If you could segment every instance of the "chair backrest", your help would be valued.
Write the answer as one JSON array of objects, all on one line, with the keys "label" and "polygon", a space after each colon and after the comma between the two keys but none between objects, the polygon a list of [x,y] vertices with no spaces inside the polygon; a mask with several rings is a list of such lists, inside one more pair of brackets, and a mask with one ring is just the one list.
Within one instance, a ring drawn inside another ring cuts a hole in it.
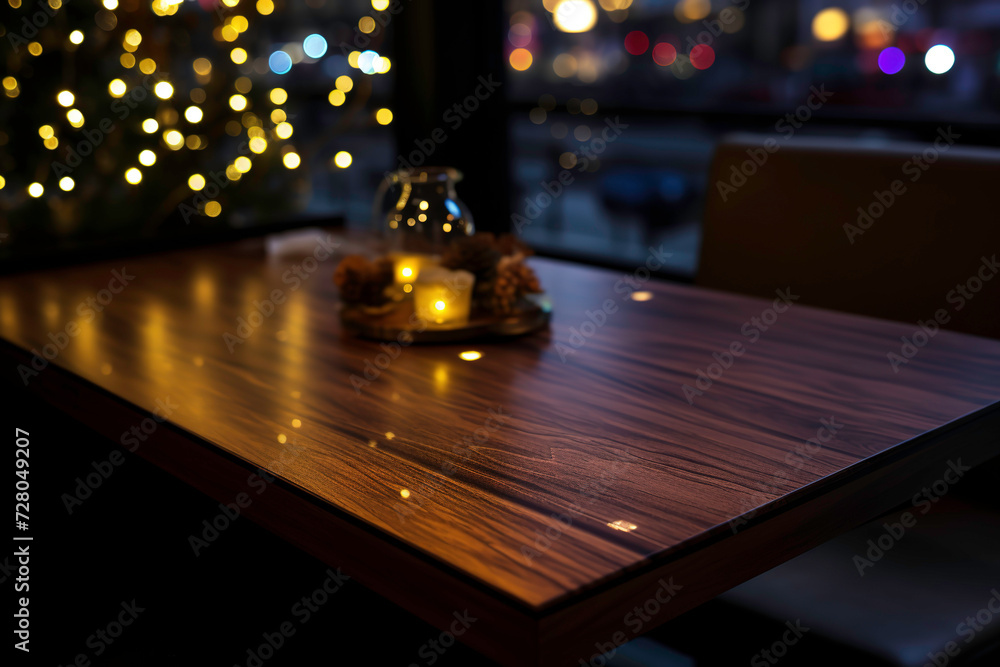
[{"label": "chair backrest", "polygon": [[737,135],[720,143],[712,166],[697,283],[708,287],[761,296],[772,296],[776,288],[791,287],[805,304],[907,322],[927,321],[943,310],[947,316],[944,328],[1000,339],[1000,231],[998,196],[1000,192],[1000,150],[961,147],[948,129],[942,129],[936,142],[925,144],[845,139],[810,139]]}]

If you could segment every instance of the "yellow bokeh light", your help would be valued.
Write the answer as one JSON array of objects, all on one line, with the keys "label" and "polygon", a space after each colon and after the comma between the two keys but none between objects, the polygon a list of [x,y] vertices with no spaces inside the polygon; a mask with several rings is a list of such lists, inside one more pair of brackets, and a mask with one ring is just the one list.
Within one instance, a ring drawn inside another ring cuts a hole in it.
[{"label": "yellow bokeh light", "polygon": [[281,109],[273,109],[270,115],[271,121],[276,124],[285,121],[287,117],[286,113]]},{"label": "yellow bokeh light", "polygon": [[274,88],[270,93],[270,99],[273,104],[278,105],[282,105],[287,101],[288,97],[287,93],[284,89],[280,88]]},{"label": "yellow bokeh light", "polygon": [[72,106],[75,100],[73,93],[67,90],[62,90],[64,91],[59,92],[56,99],[59,104],[64,107],[68,107]]},{"label": "yellow bokeh light", "polygon": [[358,66],[359,60],[361,53],[360,51],[351,51],[348,56],[348,64],[352,67],[357,68]]},{"label": "yellow bokeh light", "polygon": [[184,114],[186,120],[191,123],[196,123],[200,122],[203,118],[203,112],[199,107],[195,106],[190,106],[185,109]]},{"label": "yellow bokeh light", "polygon": [[74,108],[69,110],[66,115],[69,122],[75,129],[83,126],[84,122],[84,118],[83,114],[79,110]]},{"label": "yellow bokeh light", "polygon": [[242,176],[241,172],[238,171],[234,165],[230,164],[226,168],[225,172],[227,177],[230,181],[238,181]]},{"label": "yellow bokeh light", "polygon": [[554,24],[560,31],[570,33],[580,33],[588,31],[595,26],[598,17],[596,7],[591,0],[560,0],[555,5],[552,11]]},{"label": "yellow bokeh light", "polygon": [[275,128],[275,133],[278,138],[283,139],[287,139],[292,136],[293,132],[293,127],[290,123],[286,122],[280,122]]},{"label": "yellow bokeh light", "polygon": [[365,16],[360,19],[358,24],[358,28],[362,33],[369,34],[374,31],[376,26],[375,22],[373,18],[369,16]]},{"label": "yellow bokeh light", "polygon": [[238,15],[232,18],[231,25],[239,32],[245,32],[249,26],[249,22],[244,16]]},{"label": "yellow bokeh light", "polygon": [[103,0],[103,5],[106,9],[111,10],[115,10],[118,6],[118,0]]},{"label": "yellow bokeh light", "polygon": [[439,301],[435,301],[433,305],[436,310],[440,311],[444,311],[446,308],[446,302],[442,300],[437,300]]},{"label": "yellow bokeh light", "polygon": [[163,133],[164,142],[173,150],[177,150],[183,146],[184,142],[184,137],[178,130],[169,130]]},{"label": "yellow bokeh light", "polygon": [[259,0],[256,4],[256,8],[258,12],[262,15],[270,15],[274,10],[274,5],[272,0]]},{"label": "yellow bokeh light", "polygon": [[391,123],[393,118],[393,115],[390,109],[384,108],[380,108],[376,113],[376,119],[379,124],[383,125],[387,125]]},{"label": "yellow bokeh light", "polygon": [[40,127],[38,131],[39,135],[42,139],[47,139],[54,136],[54,128],[50,125],[47,124]]},{"label": "yellow bokeh light", "polygon": [[61,190],[66,191],[71,191],[75,186],[75,182],[70,176],[66,176],[61,178],[58,184]]},{"label": "yellow bokeh light", "polygon": [[401,489],[400,494],[402,498],[406,499],[410,497],[411,493],[409,490],[404,488],[405,489]]},{"label": "yellow bokeh light", "polygon": [[283,157],[283,163],[286,168],[291,169],[295,169],[300,165],[301,161],[300,157],[297,153],[293,152],[288,152]]},{"label": "yellow bokeh light", "polygon": [[246,76],[237,78],[234,84],[235,89],[240,93],[246,94],[251,90],[252,86],[252,81]]},{"label": "yellow bokeh light", "polygon": [[141,33],[135,29],[131,29],[126,32],[124,39],[125,43],[126,43],[132,46],[138,46],[141,42],[142,38]]},{"label": "yellow bokeh light", "polygon": [[261,137],[254,137],[249,142],[249,148],[253,153],[258,154],[263,153],[267,147],[267,143],[265,139]]},{"label": "yellow bokeh light", "polygon": [[247,130],[247,134],[249,138],[262,138],[266,136],[266,134],[263,128],[255,125],[248,128]]},{"label": "yellow bokeh light", "polygon": [[141,151],[138,157],[139,162],[144,166],[152,166],[156,161],[156,154],[152,151],[147,149],[142,151]]},{"label": "yellow bokeh light", "polygon": [[160,81],[154,85],[154,94],[161,99],[168,99],[173,96],[174,91],[173,86],[169,83],[165,81]]},{"label": "yellow bokeh light", "polygon": [[845,35],[849,28],[849,18],[846,12],[842,9],[835,7],[831,7],[818,12],[812,21],[812,31],[815,38],[821,41],[834,41],[839,39]]},{"label": "yellow bokeh light", "polygon": [[3,176],[0,176],[0,190],[2,190],[4,188],[5,184],[5,180]]},{"label": "yellow bokeh light", "polygon": [[477,351],[464,351],[459,354],[459,356],[462,360],[469,361],[474,361],[479,359],[483,356],[481,352]]},{"label": "yellow bokeh light", "polygon": [[353,160],[353,159],[350,153],[346,151],[340,151],[335,154],[334,159],[334,163],[337,167],[342,168],[346,168],[350,166]]},{"label": "yellow bokeh light", "polygon": [[229,99],[229,105],[233,110],[237,111],[241,111],[247,108],[247,98],[240,94],[235,94],[237,95],[232,95]]},{"label": "yellow bokeh light", "polygon": [[387,9],[389,5],[389,0],[372,0],[372,5],[375,10],[379,11],[383,11]]},{"label": "yellow bokeh light", "polygon": [[188,180],[188,186],[194,191],[198,191],[204,188],[206,184],[205,178],[201,174],[197,174],[197,173],[190,176]]},{"label": "yellow bokeh light", "polygon": [[130,53],[125,52],[120,57],[120,62],[123,67],[128,68],[132,68],[135,64],[135,57]]},{"label": "yellow bokeh light", "polygon": [[146,118],[142,123],[142,127],[143,131],[149,134],[155,133],[158,129],[159,125],[155,119],[151,118]]},{"label": "yellow bokeh light", "polygon": [[124,81],[120,79],[114,79],[109,84],[108,89],[111,96],[116,98],[120,98],[125,94],[127,87]]},{"label": "yellow bokeh light", "polygon": [[387,73],[391,67],[391,63],[389,57],[382,56],[376,60],[378,61],[372,64],[378,65],[376,71],[382,74]]},{"label": "yellow bokeh light", "polygon": [[192,62],[192,67],[196,74],[203,76],[205,76],[211,73],[212,67],[211,63],[207,58],[201,57]]},{"label": "yellow bokeh light", "polygon": [[224,41],[231,42],[236,41],[239,37],[239,32],[231,25],[226,25],[221,28],[220,33]]},{"label": "yellow bokeh light", "polygon": [[139,67],[140,71],[145,74],[151,74],[156,71],[157,66],[155,61],[151,58],[145,58],[139,62]]},{"label": "yellow bokeh light", "polygon": [[38,42],[31,42],[28,46],[28,51],[30,55],[37,56],[41,55],[43,50],[42,45]]},{"label": "yellow bokeh light", "polygon": [[69,37],[69,41],[74,44],[81,44],[84,40],[84,33],[79,30],[75,30],[70,33]]},{"label": "yellow bokeh light", "polygon": [[245,173],[249,172],[252,166],[252,161],[248,158],[244,156],[240,156],[235,159],[233,165],[236,170],[240,173]]},{"label": "yellow bokeh light", "polygon": [[53,136],[46,139],[43,142],[44,147],[50,150],[53,150],[58,147],[59,143],[57,138]]},{"label": "yellow bokeh light", "polygon": [[13,90],[17,88],[18,84],[16,79],[12,76],[8,76],[3,79],[3,85],[5,89],[9,90]]},{"label": "yellow bokeh light", "polygon": [[191,150],[199,150],[202,146],[202,141],[200,137],[196,135],[189,135],[185,141],[186,146]]},{"label": "yellow bokeh light", "polygon": [[643,302],[651,300],[654,296],[652,292],[648,291],[635,291],[630,294],[629,297],[632,300],[638,302]]},{"label": "yellow bokeh light", "polygon": [[44,188],[42,184],[37,182],[34,182],[29,185],[27,189],[28,194],[33,198],[37,198],[41,196],[44,192]]},{"label": "yellow bokeh light", "polygon": [[204,210],[205,214],[210,217],[216,217],[220,214],[222,209],[221,204],[214,200],[206,203]]},{"label": "yellow bokeh light", "polygon": [[443,232],[447,233],[452,231],[452,226],[451,224],[446,222],[442,226]]},{"label": "yellow bokeh light", "polygon": [[345,93],[350,92],[353,88],[354,83],[350,76],[345,75],[341,75],[336,79],[335,84],[336,89],[341,91]]},{"label": "yellow bokeh light", "polygon": [[230,51],[230,56],[232,61],[237,64],[242,64],[246,62],[248,55],[245,49],[238,47]]},{"label": "yellow bokeh light", "polygon": [[711,12],[711,4],[710,0],[682,0],[675,5],[674,10],[675,15],[678,20],[684,23],[689,23],[703,19]]},{"label": "yellow bokeh light", "polygon": [[130,184],[138,184],[142,179],[142,174],[140,170],[134,167],[127,169],[125,175],[125,180]]},{"label": "yellow bokeh light", "polygon": [[346,100],[346,95],[342,91],[338,90],[334,90],[329,94],[328,99],[331,105],[336,106],[340,106],[344,104]]}]

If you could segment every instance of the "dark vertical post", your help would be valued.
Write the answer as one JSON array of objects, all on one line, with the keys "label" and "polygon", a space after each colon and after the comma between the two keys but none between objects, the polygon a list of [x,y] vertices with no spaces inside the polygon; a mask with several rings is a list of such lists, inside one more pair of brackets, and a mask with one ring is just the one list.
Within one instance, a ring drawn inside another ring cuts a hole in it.
[{"label": "dark vertical post", "polygon": [[504,47],[507,23],[500,0],[400,0],[403,9],[393,20],[396,118],[394,122],[400,163],[416,166],[419,159],[423,165],[454,166],[464,173],[465,179],[458,187],[458,194],[470,208],[480,231],[505,232],[510,228],[510,182]]}]

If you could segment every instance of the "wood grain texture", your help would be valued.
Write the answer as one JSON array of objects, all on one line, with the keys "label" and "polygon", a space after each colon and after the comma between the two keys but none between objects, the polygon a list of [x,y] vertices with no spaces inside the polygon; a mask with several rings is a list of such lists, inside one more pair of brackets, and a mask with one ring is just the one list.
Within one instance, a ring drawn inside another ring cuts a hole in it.
[{"label": "wood grain texture", "polygon": [[[650,281],[651,301],[636,302],[621,294],[621,275],[564,263],[533,260],[556,308],[550,332],[509,342],[406,348],[358,392],[350,379],[383,362],[381,345],[341,335],[330,277],[337,257],[320,263],[295,290],[287,272],[303,258],[266,252],[262,243],[248,242],[0,279],[0,337],[11,343],[3,350],[23,361],[73,321],[80,329],[30,386],[58,402],[77,396],[78,416],[114,438],[167,398],[177,405],[164,432],[177,441],[136,451],[225,502],[240,490],[239,473],[258,467],[276,474],[282,492],[256,506],[254,519],[319,556],[354,563],[370,586],[439,624],[464,601],[518,636],[530,658],[513,659],[509,640],[481,626],[466,640],[508,664],[560,664],[622,626],[623,611],[649,598],[659,579],[676,571],[685,586],[674,607],[644,625],[643,631],[909,497],[901,480],[937,465],[961,445],[978,461],[996,451],[996,405],[1000,397],[1000,342],[942,331],[896,374],[885,358],[914,327],[792,305],[754,343],[740,332],[746,322],[767,310],[769,301]],[[288,298],[230,354],[222,336],[278,288]],[[746,351],[691,405],[681,390],[737,341]],[[123,268],[136,278],[90,321],[77,310]],[[831,418],[842,425],[830,441],[806,457],[789,458]],[[584,325],[609,299],[615,303],[602,327]],[[477,362],[462,361],[457,354],[472,348],[484,354]],[[107,424],[108,400],[120,406],[121,416]],[[634,524],[633,533],[612,529],[615,521]],[[731,521],[748,519],[735,533]]]}]

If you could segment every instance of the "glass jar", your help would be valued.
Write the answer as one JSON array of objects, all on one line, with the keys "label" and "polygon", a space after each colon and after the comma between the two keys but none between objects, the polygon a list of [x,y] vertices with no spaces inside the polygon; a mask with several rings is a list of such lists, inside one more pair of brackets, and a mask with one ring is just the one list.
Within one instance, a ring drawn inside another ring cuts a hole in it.
[{"label": "glass jar", "polygon": [[374,223],[386,240],[386,248],[389,253],[437,256],[456,238],[474,233],[474,223],[470,211],[456,195],[455,184],[463,178],[461,172],[451,167],[424,167],[410,170],[401,170],[388,175],[380,187],[375,202]]}]

